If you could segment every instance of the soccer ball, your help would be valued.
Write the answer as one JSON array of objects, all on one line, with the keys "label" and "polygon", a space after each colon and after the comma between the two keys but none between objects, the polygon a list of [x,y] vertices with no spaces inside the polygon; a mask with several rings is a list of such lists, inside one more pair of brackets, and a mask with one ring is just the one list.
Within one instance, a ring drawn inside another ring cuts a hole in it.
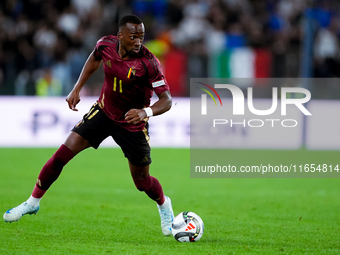
[{"label": "soccer ball", "polygon": [[202,237],[204,230],[204,225],[202,220],[198,215],[193,212],[188,211],[184,211],[176,216],[172,224],[172,234],[175,239],[180,242],[193,242],[197,241]]}]

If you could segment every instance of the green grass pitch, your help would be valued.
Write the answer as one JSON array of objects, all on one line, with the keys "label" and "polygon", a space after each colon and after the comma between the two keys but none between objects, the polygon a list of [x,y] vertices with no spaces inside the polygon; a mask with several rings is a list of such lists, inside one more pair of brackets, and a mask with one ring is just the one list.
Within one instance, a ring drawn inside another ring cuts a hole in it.
[{"label": "green grass pitch", "polygon": [[[166,194],[171,197],[175,214],[189,209],[201,216],[205,224],[205,232],[201,240],[195,243],[179,243],[171,237],[164,237],[161,232],[158,211],[155,203],[135,188],[129,173],[126,160],[119,149],[101,148],[97,150],[88,149],[77,156],[65,167],[59,179],[54,183],[41,202],[41,208],[37,215],[23,217],[20,221],[11,224],[0,222],[0,254],[170,254],[340,254],[340,179],[293,179],[273,178],[253,179],[249,178],[235,179],[225,179],[190,178],[189,165],[190,149],[152,149],[152,157],[151,174],[159,179]],[[1,213],[27,199],[32,190],[41,167],[50,156],[54,153],[55,149],[29,149],[1,148],[0,153],[0,209]],[[339,159],[339,152],[277,151],[228,150],[225,156],[231,160],[242,157],[244,164],[252,165],[253,160],[265,155],[280,164],[283,158],[291,159],[293,156],[309,164],[312,158]]]}]

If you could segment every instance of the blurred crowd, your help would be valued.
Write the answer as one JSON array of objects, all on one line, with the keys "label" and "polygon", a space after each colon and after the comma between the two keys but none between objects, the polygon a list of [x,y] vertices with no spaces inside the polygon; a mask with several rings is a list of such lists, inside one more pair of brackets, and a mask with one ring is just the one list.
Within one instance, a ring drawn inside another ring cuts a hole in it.
[{"label": "blurred crowd", "polygon": [[[186,55],[186,77],[209,77],[208,64],[210,55],[229,49],[244,47],[267,49],[271,54],[270,77],[299,77],[301,68],[301,57],[304,40],[304,28],[307,8],[312,8],[313,29],[312,77],[340,77],[340,50],[339,46],[340,26],[340,2],[327,0],[123,0],[3,0],[0,3],[0,94],[13,95],[36,95],[47,96],[66,95],[72,88],[89,54],[93,49],[98,39],[105,35],[118,33],[117,25],[119,18],[131,12],[141,17],[146,27],[145,45],[163,61],[164,56],[175,49]],[[89,81],[83,93],[87,95],[98,95],[104,77],[98,71]],[[187,90],[180,90],[179,96],[187,96]],[[185,81],[181,86],[187,86]]]}]

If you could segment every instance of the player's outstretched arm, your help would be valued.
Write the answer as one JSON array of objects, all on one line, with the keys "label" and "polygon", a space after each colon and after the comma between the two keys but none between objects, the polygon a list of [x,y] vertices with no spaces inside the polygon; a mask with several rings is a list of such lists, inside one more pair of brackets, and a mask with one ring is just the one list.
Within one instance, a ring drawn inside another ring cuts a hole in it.
[{"label": "player's outstretched arm", "polygon": [[[171,108],[172,102],[172,100],[171,95],[169,91],[166,91],[156,95],[160,99],[156,102],[150,107],[153,113],[152,117],[153,116],[159,115],[167,111]],[[132,124],[137,124],[142,121],[147,117],[148,117],[145,110],[143,109],[130,109],[125,115],[125,120],[127,120],[127,123]]]},{"label": "player's outstretched arm", "polygon": [[74,111],[78,111],[75,106],[79,103],[80,99],[80,92],[85,83],[89,78],[100,66],[102,62],[101,58],[100,60],[99,60],[94,57],[93,52],[92,52],[85,63],[80,75],[77,81],[72,90],[67,97],[66,100],[68,103],[70,109]]},{"label": "player's outstretched arm", "polygon": [[172,99],[169,91],[166,91],[159,94],[157,94],[159,100],[152,105],[151,108],[153,112],[153,116],[156,116],[162,114],[170,109],[172,105]]}]

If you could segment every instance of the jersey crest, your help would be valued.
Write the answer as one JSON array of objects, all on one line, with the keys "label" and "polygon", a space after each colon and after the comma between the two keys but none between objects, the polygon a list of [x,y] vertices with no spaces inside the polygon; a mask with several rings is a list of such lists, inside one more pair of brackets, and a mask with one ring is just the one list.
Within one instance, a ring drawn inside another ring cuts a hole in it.
[{"label": "jersey crest", "polygon": [[132,66],[133,67],[129,68],[127,75],[128,80],[129,79],[132,79],[136,72],[136,69],[133,69],[136,67]]}]

